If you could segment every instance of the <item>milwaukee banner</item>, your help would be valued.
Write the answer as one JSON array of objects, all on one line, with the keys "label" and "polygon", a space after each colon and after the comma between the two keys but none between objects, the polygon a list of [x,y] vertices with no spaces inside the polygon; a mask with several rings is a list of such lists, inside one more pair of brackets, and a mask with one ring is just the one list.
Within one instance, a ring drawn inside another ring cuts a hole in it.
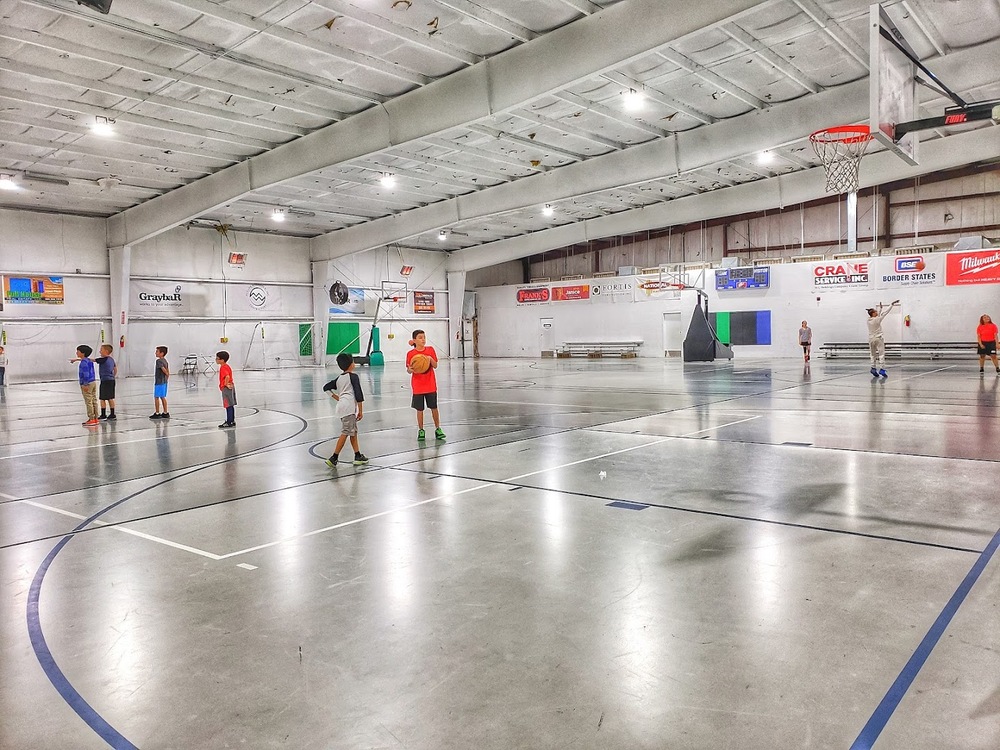
[{"label": "milwaukee banner", "polygon": [[946,285],[985,284],[1000,283],[1000,249],[948,253],[946,264]]}]

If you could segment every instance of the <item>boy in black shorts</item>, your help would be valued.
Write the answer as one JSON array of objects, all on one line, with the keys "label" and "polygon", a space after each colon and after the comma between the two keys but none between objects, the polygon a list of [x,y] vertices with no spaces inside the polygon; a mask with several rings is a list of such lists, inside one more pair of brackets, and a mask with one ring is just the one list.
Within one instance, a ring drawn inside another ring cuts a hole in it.
[{"label": "boy in black shorts", "polygon": [[[98,419],[110,421],[116,420],[115,407],[115,390],[117,371],[116,363],[112,356],[113,348],[110,344],[104,344],[99,347],[101,356],[95,359],[98,365],[100,383],[99,388],[100,412]],[[106,411],[110,406],[110,413]]]}]

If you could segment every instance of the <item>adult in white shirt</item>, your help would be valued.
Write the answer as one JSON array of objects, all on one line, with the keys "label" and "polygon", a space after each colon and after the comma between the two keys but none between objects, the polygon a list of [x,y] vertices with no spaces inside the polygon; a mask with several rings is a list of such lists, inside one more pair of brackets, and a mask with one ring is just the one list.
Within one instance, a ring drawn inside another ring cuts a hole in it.
[{"label": "adult in white shirt", "polygon": [[878,309],[870,307],[867,311],[869,317],[867,323],[871,362],[871,376],[887,378],[888,374],[884,368],[885,364],[885,349],[884,336],[882,328],[882,321],[891,311],[893,307],[899,304],[899,299],[886,306],[879,302]]}]

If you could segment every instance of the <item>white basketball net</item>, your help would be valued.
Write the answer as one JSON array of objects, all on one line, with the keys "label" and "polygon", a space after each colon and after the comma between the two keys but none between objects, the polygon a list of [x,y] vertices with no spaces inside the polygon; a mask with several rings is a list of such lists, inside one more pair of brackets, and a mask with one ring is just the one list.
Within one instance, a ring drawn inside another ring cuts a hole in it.
[{"label": "white basketball net", "polygon": [[842,126],[819,131],[810,135],[810,140],[817,155],[822,161],[826,171],[826,191],[832,193],[845,193],[857,191],[859,184],[859,170],[861,160],[872,138],[868,126]]}]

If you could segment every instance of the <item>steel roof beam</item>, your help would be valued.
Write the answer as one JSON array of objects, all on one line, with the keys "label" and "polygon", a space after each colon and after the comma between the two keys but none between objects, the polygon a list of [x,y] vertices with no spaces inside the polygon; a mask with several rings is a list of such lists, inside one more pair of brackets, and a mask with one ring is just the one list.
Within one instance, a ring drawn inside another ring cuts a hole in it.
[{"label": "steel roof beam", "polygon": [[364,111],[133,208],[108,219],[110,246],[139,243],[246,193],[429,136],[468,125],[531,102],[645,56],[652,50],[704,31],[762,4],[754,0],[702,0],[686,13],[677,13],[674,5],[657,0],[624,0],[606,10],[555,30],[541,38],[513,48],[435,82]]},{"label": "steel roof beam", "polygon": [[[674,200],[667,203],[635,209],[462,250],[451,254],[448,261],[448,271],[470,271],[588,241],[743,213],[773,209],[822,198],[827,195],[825,188],[825,171],[820,167]],[[970,153],[983,160],[1000,158],[1000,139],[989,129],[980,129],[921,144],[921,166],[911,167],[890,152],[880,152],[864,157],[871,162],[866,170],[869,179],[862,179],[862,186],[867,187],[878,183],[910,178],[967,164]]]}]

